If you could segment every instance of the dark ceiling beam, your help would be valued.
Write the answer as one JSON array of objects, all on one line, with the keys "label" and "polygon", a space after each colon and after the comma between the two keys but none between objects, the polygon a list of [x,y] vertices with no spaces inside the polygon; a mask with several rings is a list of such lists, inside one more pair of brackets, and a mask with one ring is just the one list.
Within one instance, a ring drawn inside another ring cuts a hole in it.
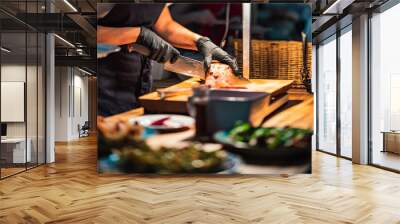
[{"label": "dark ceiling beam", "polygon": [[55,65],[58,66],[62,66],[81,67],[86,67],[94,71],[96,71],[97,67],[97,59],[89,56],[55,56]]},{"label": "dark ceiling beam", "polygon": [[97,11],[96,6],[95,6],[88,0],[86,0],[86,2],[93,10],[95,13]]},{"label": "dark ceiling beam", "polygon": [[353,15],[349,14],[331,24],[330,26],[323,30],[319,33],[318,34],[313,36],[313,44],[317,44],[322,42],[332,36],[335,35],[338,30],[341,30],[347,27],[352,24]]},{"label": "dark ceiling beam", "polygon": [[[41,32],[45,32],[66,33],[66,36],[71,36],[70,40],[74,40],[71,42],[79,42],[83,43],[92,47],[96,46],[96,29],[89,22],[89,21],[78,13],[65,14],[59,13],[26,13],[20,13],[10,18],[0,19],[0,21],[2,24],[2,31],[6,31],[25,30],[27,26],[31,28]],[[83,33],[86,35],[78,35]]]},{"label": "dark ceiling beam", "polygon": [[75,49],[64,47],[56,46],[55,51],[56,51],[56,55],[65,56],[69,55],[86,56],[95,56],[96,54],[96,48],[84,47],[78,48],[82,50],[82,55],[78,54],[77,49]]},{"label": "dark ceiling beam", "polygon": [[36,29],[30,25],[25,21],[17,16],[4,9],[0,7],[0,12],[8,17],[12,19],[16,22],[22,25],[27,26],[25,27],[33,30]]},{"label": "dark ceiling beam", "polygon": [[325,26],[326,26],[327,23],[334,18],[336,17],[334,16],[320,16],[316,21],[312,23],[312,33],[314,33],[320,30]]},{"label": "dark ceiling beam", "polygon": [[92,46],[96,45],[96,29],[86,18],[79,14],[68,14],[68,17],[73,21],[79,26],[81,27],[84,32],[88,35],[88,37],[86,41]]},{"label": "dark ceiling beam", "polygon": [[334,1],[330,4],[323,10],[322,9],[323,14],[342,14],[345,9],[353,3],[356,1],[354,0],[337,0],[335,1]]},{"label": "dark ceiling beam", "polygon": [[26,14],[27,21],[26,22],[39,29],[48,32],[53,32],[74,31],[79,31],[82,29],[75,22],[68,17],[62,14],[58,13],[47,13],[41,14],[30,13]]},{"label": "dark ceiling beam", "polygon": [[[357,4],[356,0],[335,0],[337,1],[333,1],[328,5],[323,8],[318,10],[320,12],[313,12],[313,16],[312,31],[313,37],[317,37],[319,34],[324,33],[324,31],[328,29],[332,29],[331,26],[349,13],[345,10],[351,8],[353,4],[354,5]],[[326,35],[321,35],[324,36]]]},{"label": "dark ceiling beam", "polygon": [[68,1],[69,5],[64,1],[54,1],[54,5],[59,9],[63,11],[64,14],[78,25],[87,35],[87,36],[86,40],[88,44],[92,46],[96,45],[96,29],[85,17],[81,15],[81,10],[79,6],[78,2],[70,1]]},{"label": "dark ceiling beam", "polygon": [[1,27],[1,32],[14,31],[25,31],[26,27],[24,24],[19,23],[12,19],[6,18],[2,18],[4,19],[0,19]]}]

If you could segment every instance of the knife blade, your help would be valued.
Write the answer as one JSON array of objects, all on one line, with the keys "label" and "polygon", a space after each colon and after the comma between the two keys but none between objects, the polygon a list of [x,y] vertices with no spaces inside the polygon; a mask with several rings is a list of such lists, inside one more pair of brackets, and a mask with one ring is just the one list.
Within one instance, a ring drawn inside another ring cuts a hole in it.
[{"label": "knife blade", "polygon": [[192,91],[192,88],[174,88],[172,89],[166,88],[164,89],[157,89],[156,91],[158,94],[161,100],[162,100],[169,97],[184,95],[191,95]]},{"label": "knife blade", "polygon": [[164,65],[164,69],[168,71],[192,77],[200,78],[200,79],[204,80],[206,75],[203,62],[198,61],[187,57],[182,56],[178,56],[177,60],[172,64],[170,62],[166,62]]},{"label": "knife blade", "polygon": [[[164,63],[164,69],[168,71],[188,76],[193,77],[199,78],[203,80],[205,79],[206,73],[204,67],[204,63],[200,61],[192,59],[188,57],[182,56],[178,56],[176,62],[172,63],[168,62]],[[138,44],[131,44],[128,46],[129,52],[134,51],[141,54],[145,56],[149,56],[150,54],[150,50],[146,47],[142,45]]]}]

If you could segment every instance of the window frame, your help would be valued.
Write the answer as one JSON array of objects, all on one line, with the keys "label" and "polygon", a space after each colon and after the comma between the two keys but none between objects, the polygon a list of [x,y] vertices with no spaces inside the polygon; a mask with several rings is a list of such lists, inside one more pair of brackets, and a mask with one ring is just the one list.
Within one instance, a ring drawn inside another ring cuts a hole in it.
[{"label": "window frame", "polygon": [[[340,97],[341,93],[340,86],[341,76],[340,53],[340,37],[348,32],[352,32],[352,23],[350,22],[343,27],[336,29],[336,32],[330,35],[323,39],[319,39],[316,44],[316,56],[315,54],[316,60],[316,92],[315,96],[316,108],[316,150],[321,152],[342,158],[347,160],[351,160],[353,158],[342,155],[341,151],[341,124],[340,111],[341,113],[340,107],[341,101]],[[336,41],[336,93],[336,140],[336,149],[335,153],[330,152],[320,148],[319,137],[320,128],[319,125],[319,98],[320,94],[319,89],[319,81],[320,77],[319,60],[320,55],[318,50],[321,44],[325,42],[330,42],[331,41]]]}]

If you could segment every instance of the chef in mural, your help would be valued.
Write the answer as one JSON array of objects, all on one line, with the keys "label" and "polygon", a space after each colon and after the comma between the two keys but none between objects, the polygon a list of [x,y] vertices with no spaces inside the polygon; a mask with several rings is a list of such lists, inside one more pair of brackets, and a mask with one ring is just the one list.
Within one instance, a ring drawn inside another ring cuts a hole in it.
[{"label": "chef in mural", "polygon": [[[121,46],[121,51],[111,54],[104,58],[98,59],[98,98],[99,102],[98,115],[107,116],[127,111],[139,106],[137,97],[145,93],[150,91],[152,80],[150,76],[151,65],[150,60],[152,60],[162,63],[169,61],[173,63],[180,54],[176,48],[180,48],[197,51],[202,54],[204,58],[206,70],[209,69],[212,60],[217,60],[230,66],[237,75],[239,70],[236,59],[216,45],[208,38],[192,32],[179,24],[172,19],[169,9],[165,4],[113,4],[106,9],[98,12],[103,14],[98,18],[97,37],[97,43],[115,45]],[[136,53],[130,53],[127,46],[132,43],[135,43],[143,45],[150,49],[150,56],[146,57]]]}]

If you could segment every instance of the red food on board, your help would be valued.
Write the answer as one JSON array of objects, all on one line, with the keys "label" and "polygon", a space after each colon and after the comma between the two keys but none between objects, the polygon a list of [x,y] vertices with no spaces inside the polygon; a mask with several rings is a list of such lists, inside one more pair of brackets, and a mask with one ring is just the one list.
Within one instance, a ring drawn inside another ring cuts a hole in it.
[{"label": "red food on board", "polygon": [[248,81],[246,81],[235,76],[232,70],[228,65],[220,63],[212,63],[210,68],[206,76],[206,78],[205,83],[207,87],[214,88],[246,88],[245,84],[248,84]]}]

